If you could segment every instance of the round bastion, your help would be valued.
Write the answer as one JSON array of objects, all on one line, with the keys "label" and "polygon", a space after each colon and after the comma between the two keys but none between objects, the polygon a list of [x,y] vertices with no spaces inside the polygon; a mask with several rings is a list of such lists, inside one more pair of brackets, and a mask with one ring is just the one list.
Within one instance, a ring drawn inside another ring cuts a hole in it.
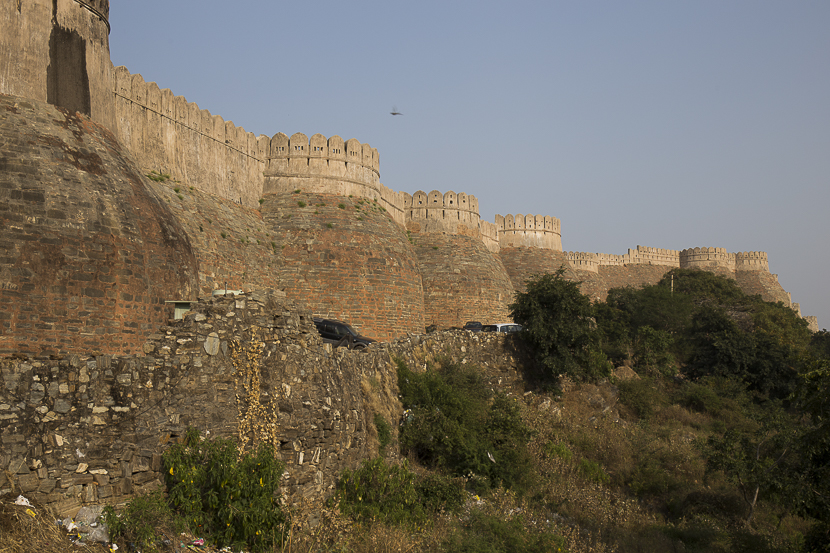
[{"label": "round bastion", "polygon": [[4,239],[0,245],[0,353],[61,354],[99,352],[139,353],[148,335],[168,321],[167,300],[195,300],[198,264],[187,236],[165,203],[159,200],[110,132],[85,116],[43,102],[0,94],[0,134],[3,138],[3,170],[0,174],[0,227]]}]

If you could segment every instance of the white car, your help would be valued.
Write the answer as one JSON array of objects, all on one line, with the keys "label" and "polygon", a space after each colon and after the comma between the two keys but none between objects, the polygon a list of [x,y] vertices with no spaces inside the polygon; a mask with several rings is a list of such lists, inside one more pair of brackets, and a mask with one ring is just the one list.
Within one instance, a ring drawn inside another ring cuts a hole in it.
[{"label": "white car", "polygon": [[502,323],[498,324],[490,324],[482,326],[482,332],[493,332],[510,333],[519,332],[522,330],[522,326],[514,323]]}]

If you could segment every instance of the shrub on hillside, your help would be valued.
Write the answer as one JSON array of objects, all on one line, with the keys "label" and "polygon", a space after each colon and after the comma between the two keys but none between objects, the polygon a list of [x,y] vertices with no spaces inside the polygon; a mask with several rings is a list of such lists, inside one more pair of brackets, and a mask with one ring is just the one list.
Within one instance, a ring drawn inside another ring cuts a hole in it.
[{"label": "shrub on hillside", "polygon": [[447,553],[562,553],[566,552],[564,539],[550,532],[529,532],[521,518],[516,518],[505,520],[477,511],[473,511],[467,520],[462,523],[459,530],[450,535],[443,545],[443,550]]},{"label": "shrub on hillside", "polygon": [[420,479],[409,470],[406,462],[400,465],[387,463],[382,457],[371,460],[364,461],[359,468],[353,471],[347,469],[342,472],[337,485],[337,496],[340,501],[340,508],[343,513],[357,520],[367,522],[376,521],[386,524],[416,526],[422,525],[436,513],[442,510],[455,510],[461,506],[466,495],[463,487],[463,483],[437,475],[433,475]]},{"label": "shrub on hillside", "polygon": [[174,445],[163,455],[163,461],[170,503],[192,530],[219,545],[254,551],[263,551],[281,545],[287,518],[279,502],[278,487],[285,466],[275,458],[273,447],[262,443],[255,451],[241,455],[234,441],[220,438],[203,440],[196,429],[189,428],[184,443]]},{"label": "shrub on hillside", "polygon": [[399,386],[404,406],[411,411],[400,432],[401,453],[412,455],[427,466],[444,470],[452,474],[470,478],[471,485],[480,491],[492,486],[502,485],[522,489],[527,485],[531,470],[531,461],[526,445],[532,433],[522,422],[518,403],[506,396],[494,393],[484,384],[479,369],[445,362],[439,369],[430,369],[420,375],[411,371],[400,361],[398,367]]}]

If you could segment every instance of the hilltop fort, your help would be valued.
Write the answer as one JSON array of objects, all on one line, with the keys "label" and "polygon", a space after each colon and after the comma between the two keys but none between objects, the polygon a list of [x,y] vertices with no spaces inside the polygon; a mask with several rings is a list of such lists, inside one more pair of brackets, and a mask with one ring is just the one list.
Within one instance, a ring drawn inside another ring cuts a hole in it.
[{"label": "hilltop fort", "polygon": [[457,327],[469,319],[496,321],[508,319],[508,304],[530,274],[566,268],[566,276],[581,281],[583,291],[600,300],[616,286],[653,284],[673,267],[700,268],[732,277],[747,292],[800,309],[770,271],[766,252],[728,252],[718,247],[695,247],[680,251],[638,246],[621,255],[564,251],[560,219],[547,215],[498,215],[493,223],[480,220],[478,199],[468,192],[397,192],[381,183],[379,150],[352,138],[305,134],[257,136],[122,67],[112,66],[109,50],[109,0],[16,0],[0,5],[0,128],[3,137],[0,155],[0,354],[54,355],[98,351],[127,354],[139,352],[152,332],[169,319],[171,301],[194,301],[219,289],[276,288],[315,314],[348,320],[368,335],[383,339],[424,331],[424,326]]}]

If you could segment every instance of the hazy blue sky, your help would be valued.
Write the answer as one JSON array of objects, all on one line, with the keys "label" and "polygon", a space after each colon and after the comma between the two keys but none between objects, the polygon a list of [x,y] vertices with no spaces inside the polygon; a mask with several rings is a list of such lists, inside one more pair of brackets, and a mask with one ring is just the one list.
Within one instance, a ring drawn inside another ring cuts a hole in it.
[{"label": "hazy blue sky", "polygon": [[[395,1],[305,2],[186,0],[111,0],[111,60],[255,134],[302,133],[355,138],[380,150],[381,182],[396,191],[456,191],[477,196],[483,220],[494,221],[494,214],[539,214],[560,217],[564,250],[622,254],[638,245],[676,249],[700,246],[723,247],[732,252],[761,250],[769,253],[770,268],[806,315],[818,315],[820,328],[830,326],[828,223],[830,159],[830,1],[636,1]],[[393,105],[404,115],[389,115]]]}]

